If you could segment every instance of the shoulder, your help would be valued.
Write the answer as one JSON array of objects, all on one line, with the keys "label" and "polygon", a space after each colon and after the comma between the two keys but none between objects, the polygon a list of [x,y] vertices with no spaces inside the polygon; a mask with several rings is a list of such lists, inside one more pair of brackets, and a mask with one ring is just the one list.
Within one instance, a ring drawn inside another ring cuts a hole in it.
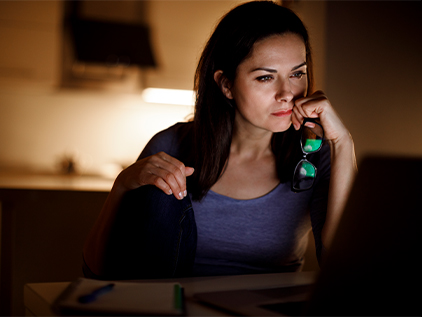
[{"label": "shoulder", "polygon": [[189,142],[192,137],[193,122],[179,122],[170,127],[155,134],[147,144],[138,159],[141,159],[148,156],[155,154],[162,151],[174,157],[179,158],[183,147],[186,142]]}]

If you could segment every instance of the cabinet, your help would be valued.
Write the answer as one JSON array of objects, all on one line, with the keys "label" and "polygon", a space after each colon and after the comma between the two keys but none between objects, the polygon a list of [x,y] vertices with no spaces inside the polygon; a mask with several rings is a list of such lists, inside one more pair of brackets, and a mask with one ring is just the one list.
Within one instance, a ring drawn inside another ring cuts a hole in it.
[{"label": "cabinet", "polygon": [[0,274],[0,316],[24,316],[23,293],[23,288],[26,283],[39,282],[53,282],[70,281],[82,276],[82,247],[88,233],[100,211],[108,193],[107,187],[111,187],[111,181],[101,180],[93,180],[60,176],[46,176],[42,177],[32,176],[25,178],[10,178],[6,179],[0,175],[0,215],[1,219]]},{"label": "cabinet", "polygon": [[25,83],[52,85],[56,83],[59,77],[61,38],[61,26],[62,4],[60,1],[0,1],[0,83],[12,84],[16,83],[20,84]]}]

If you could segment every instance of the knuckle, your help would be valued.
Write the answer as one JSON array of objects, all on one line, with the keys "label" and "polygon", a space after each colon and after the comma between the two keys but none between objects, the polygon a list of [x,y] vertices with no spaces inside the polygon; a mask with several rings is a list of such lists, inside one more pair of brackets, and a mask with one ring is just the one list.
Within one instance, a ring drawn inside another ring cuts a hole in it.
[{"label": "knuckle", "polygon": [[177,161],[175,164],[178,169],[180,170],[184,169],[185,166],[181,161]]},{"label": "knuckle", "polygon": [[164,193],[169,194],[171,193],[171,189],[169,185],[161,178],[160,177],[156,177],[152,185],[153,185],[162,190]]},{"label": "knuckle", "polygon": [[154,165],[159,161],[159,157],[157,155],[153,155],[149,157],[148,157],[146,161],[145,160],[145,164],[149,164]]},{"label": "knuckle", "polygon": [[156,186],[156,187],[160,187],[161,183],[160,178],[158,177],[154,177],[152,181],[152,184]]},{"label": "knuckle", "polygon": [[164,176],[164,180],[168,183],[172,182],[174,178],[173,174],[169,172],[166,172]]},{"label": "knuckle", "polygon": [[180,168],[176,167],[174,167],[172,171],[172,172],[175,176],[176,178],[183,177],[183,174]]},{"label": "knuckle", "polygon": [[161,160],[168,162],[171,157],[166,153],[163,151],[161,151],[157,153],[156,156]]}]

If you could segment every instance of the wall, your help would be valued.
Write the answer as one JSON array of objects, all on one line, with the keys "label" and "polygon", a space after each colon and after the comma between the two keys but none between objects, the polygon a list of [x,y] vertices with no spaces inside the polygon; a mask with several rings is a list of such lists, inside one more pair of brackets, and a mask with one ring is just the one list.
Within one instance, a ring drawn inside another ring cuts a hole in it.
[{"label": "wall", "polygon": [[422,19],[421,12],[422,5],[420,1],[369,1],[359,2],[349,1],[343,2],[327,1],[327,61],[326,75],[327,93],[352,134],[355,142],[358,159],[369,153],[407,155],[415,155],[422,156],[422,97],[421,93],[422,83],[421,77],[422,69],[421,57]]},{"label": "wall", "polygon": [[1,132],[0,141],[2,149],[1,153],[0,164],[9,169],[29,169],[42,172],[58,171],[59,162],[66,154],[75,158],[82,173],[90,173],[113,177],[113,173],[122,165],[126,165],[134,161],[150,137],[156,132],[178,121],[183,121],[192,111],[191,107],[162,105],[149,105],[144,103],[140,96],[93,92],[80,92],[49,90],[32,90],[6,91],[2,90],[0,94],[1,109],[0,128]]},{"label": "wall", "polygon": [[322,90],[326,90],[326,76],[325,72],[327,60],[326,55],[327,31],[326,27],[327,15],[327,1],[292,1],[285,4],[296,13],[304,22],[309,34],[310,43],[311,45],[314,70],[314,89]]},{"label": "wall", "polygon": [[159,66],[158,70],[154,71],[148,72],[146,80],[148,86],[155,87],[189,89],[193,89],[193,78],[195,71],[201,52],[218,21],[225,13],[238,4],[246,1],[237,0],[221,1],[198,1],[187,0],[183,1],[151,1],[149,5],[150,11],[148,16],[149,22],[152,28],[153,44],[156,49]]}]

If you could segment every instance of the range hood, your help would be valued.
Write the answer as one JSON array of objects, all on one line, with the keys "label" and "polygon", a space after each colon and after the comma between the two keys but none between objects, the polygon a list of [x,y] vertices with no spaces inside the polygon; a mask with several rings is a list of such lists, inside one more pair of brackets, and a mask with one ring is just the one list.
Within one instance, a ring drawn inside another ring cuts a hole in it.
[{"label": "range hood", "polygon": [[[157,64],[153,52],[150,36],[150,30],[144,18],[123,20],[132,12],[136,13],[136,17],[142,14],[138,8],[144,9],[148,2],[140,1],[85,1],[66,1],[64,5],[62,66],[60,87],[65,88],[74,88],[112,90],[120,92],[139,92],[145,85],[145,68],[155,68]],[[123,13],[118,19],[113,16],[123,9]],[[103,16],[94,15],[102,10]],[[91,8],[91,12],[86,14],[86,8]]]},{"label": "range hood", "polygon": [[129,66],[133,65],[141,67],[154,67],[156,64],[152,51],[149,34],[149,30],[146,25],[121,23],[104,21],[100,21],[77,18],[73,18],[70,22],[71,30],[71,35],[76,59],[81,62],[103,64],[107,66],[117,66],[115,65]]}]

